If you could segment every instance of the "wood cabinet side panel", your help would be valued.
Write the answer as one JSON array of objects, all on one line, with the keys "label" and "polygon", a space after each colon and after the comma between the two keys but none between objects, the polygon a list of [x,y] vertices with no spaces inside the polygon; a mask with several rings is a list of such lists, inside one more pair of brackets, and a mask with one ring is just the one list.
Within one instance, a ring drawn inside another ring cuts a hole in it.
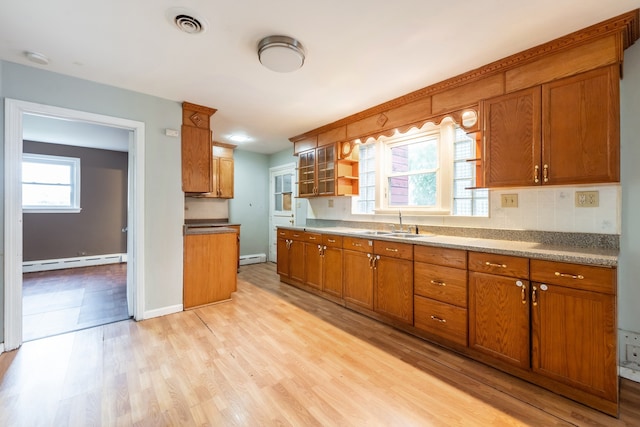
[{"label": "wood cabinet side panel", "polygon": [[182,126],[181,156],[182,174],[182,188],[184,192],[203,193],[211,192],[213,187],[211,179],[212,169],[211,142],[210,131],[207,129],[202,129],[189,126]]}]

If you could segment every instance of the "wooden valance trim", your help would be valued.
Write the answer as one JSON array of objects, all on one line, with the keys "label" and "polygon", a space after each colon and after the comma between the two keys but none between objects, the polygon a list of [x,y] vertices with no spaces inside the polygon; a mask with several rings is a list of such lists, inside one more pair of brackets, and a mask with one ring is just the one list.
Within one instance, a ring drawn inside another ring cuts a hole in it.
[{"label": "wooden valance trim", "polygon": [[552,53],[556,53],[613,34],[621,34],[621,50],[619,55],[618,62],[622,62],[622,51],[634,43],[640,36],[640,8],[618,16],[543,44],[499,60],[481,67],[399,97],[299,135],[289,138],[294,143],[374,115],[380,114],[403,105],[432,95],[437,93],[481,79],[494,74],[502,73],[508,70],[539,59]]}]

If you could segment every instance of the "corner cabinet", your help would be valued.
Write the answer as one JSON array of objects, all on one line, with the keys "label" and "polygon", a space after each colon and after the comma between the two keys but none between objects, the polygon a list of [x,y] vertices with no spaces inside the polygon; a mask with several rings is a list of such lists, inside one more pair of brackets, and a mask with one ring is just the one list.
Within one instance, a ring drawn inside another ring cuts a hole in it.
[{"label": "corner cabinet", "polygon": [[619,72],[617,66],[608,66],[520,91],[485,100],[483,104],[485,151],[485,186],[490,187],[508,187],[513,186],[587,184],[619,181]]}]

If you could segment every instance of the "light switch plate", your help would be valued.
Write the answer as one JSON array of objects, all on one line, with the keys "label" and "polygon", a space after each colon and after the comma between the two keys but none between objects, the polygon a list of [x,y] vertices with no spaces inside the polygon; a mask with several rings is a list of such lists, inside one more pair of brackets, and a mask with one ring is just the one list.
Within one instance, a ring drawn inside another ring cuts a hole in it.
[{"label": "light switch plate", "polygon": [[518,206],[518,194],[502,194],[501,197],[501,207],[505,208],[508,207],[512,207],[517,208]]}]

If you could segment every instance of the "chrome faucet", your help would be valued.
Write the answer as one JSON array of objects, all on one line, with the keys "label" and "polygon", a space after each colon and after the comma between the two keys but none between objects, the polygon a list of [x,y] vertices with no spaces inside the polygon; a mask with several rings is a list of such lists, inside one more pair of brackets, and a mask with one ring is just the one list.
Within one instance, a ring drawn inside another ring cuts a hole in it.
[{"label": "chrome faucet", "polygon": [[399,231],[401,232],[403,231],[402,220],[402,215],[400,210],[399,213]]}]

